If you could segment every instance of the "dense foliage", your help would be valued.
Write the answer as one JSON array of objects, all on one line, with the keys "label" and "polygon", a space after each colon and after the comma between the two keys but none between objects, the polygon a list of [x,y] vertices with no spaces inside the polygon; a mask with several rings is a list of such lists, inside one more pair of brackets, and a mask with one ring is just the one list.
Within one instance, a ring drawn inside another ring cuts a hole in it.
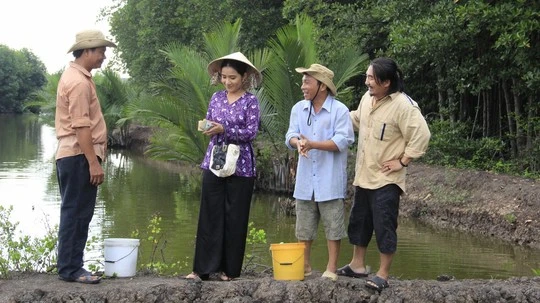
[{"label": "dense foliage", "polygon": [[150,82],[159,80],[171,66],[169,61],[160,53],[168,44],[179,43],[200,51],[204,45],[203,33],[211,31],[217,26],[225,22],[233,22],[240,18],[243,20],[244,27],[239,45],[246,50],[262,47],[270,35],[287,21],[281,17],[281,0],[252,1],[248,0],[164,0],[160,1],[150,0],[116,0],[114,5],[103,10],[103,17],[108,18],[111,26],[111,32],[120,43],[116,50],[130,74],[139,84],[146,84]]},{"label": "dense foliage", "polygon": [[[368,66],[364,53],[371,59],[380,56],[392,57],[399,63],[405,75],[406,92],[418,101],[431,127],[433,139],[424,161],[435,164],[494,170],[538,177],[540,170],[540,105],[538,101],[540,82],[540,54],[539,50],[540,8],[538,1],[528,0],[431,0],[385,0],[341,1],[307,0],[264,1],[170,0],[157,2],[150,0],[116,0],[115,5],[104,10],[103,17],[108,18],[117,42],[119,55],[137,87],[128,98],[123,111],[116,107],[114,117],[124,124],[131,119],[148,120],[148,116],[134,115],[135,109],[152,108],[138,113],[162,113],[160,122],[151,122],[166,129],[154,138],[152,150],[165,158],[197,162],[207,140],[188,128],[205,113],[209,93],[216,89],[209,86],[204,67],[211,59],[228,52],[242,50],[264,73],[263,87],[258,93],[263,113],[263,136],[280,146],[290,107],[300,97],[294,67],[318,61],[331,67],[336,73],[336,81],[343,80],[339,98],[353,108],[365,90],[363,72],[345,75],[346,67],[355,56],[363,71]],[[235,34],[228,36],[219,30],[225,24],[236,24]],[[309,22],[298,22],[298,16],[308,15]],[[105,94],[114,102],[115,94]],[[193,117],[186,117],[185,112],[195,113]],[[182,134],[171,135],[183,127]],[[218,49],[208,48],[220,44]]]},{"label": "dense foliage", "polygon": [[23,104],[27,99],[31,95],[42,88],[46,82],[46,70],[45,66],[32,52],[27,49],[17,50],[13,50],[5,46],[0,44],[0,113],[19,113],[23,111]]},{"label": "dense foliage", "polygon": [[[405,72],[406,91],[418,102],[430,121],[441,120],[434,126],[445,128],[435,128],[437,145],[432,144],[428,156],[444,152],[447,156],[462,154],[470,167],[485,168],[484,158],[474,160],[471,153],[460,153],[460,147],[481,145],[496,162],[512,160],[511,166],[502,170],[523,173],[540,172],[540,106],[537,101],[540,84],[540,6],[538,1],[516,0],[485,1],[479,0],[462,1],[380,0],[365,0],[360,2],[309,0],[300,1],[286,0],[284,7],[284,15],[288,19],[299,13],[310,14],[319,26],[319,43],[328,49],[324,53],[330,58],[336,55],[336,45],[344,46],[357,45],[372,58],[378,56],[388,56],[394,58]],[[446,142],[444,132],[454,132],[459,129],[463,131]],[[455,165],[457,160],[443,163]],[[362,88],[362,82],[357,82],[357,87]],[[445,150],[436,150],[443,145]],[[437,164],[437,159],[429,159]]]}]

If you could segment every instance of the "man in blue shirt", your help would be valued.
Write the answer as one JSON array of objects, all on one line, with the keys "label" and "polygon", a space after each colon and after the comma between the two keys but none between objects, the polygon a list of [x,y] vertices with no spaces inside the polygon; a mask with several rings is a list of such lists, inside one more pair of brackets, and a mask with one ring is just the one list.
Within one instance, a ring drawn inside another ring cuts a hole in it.
[{"label": "man in blue shirt", "polygon": [[297,149],[299,156],[294,194],[296,201],[296,238],[305,244],[305,258],[304,271],[306,277],[311,274],[310,254],[313,241],[316,237],[319,219],[323,221],[327,242],[329,259],[323,277],[333,280],[337,280],[336,272],[341,240],[346,234],[344,220],[344,201],[347,184],[347,160],[348,148],[354,141],[354,134],[348,108],[342,103],[334,98],[337,94],[333,79],[334,73],[329,69],[319,64],[313,64],[308,68],[296,68],[297,72],[303,74],[301,89],[304,95],[304,100],[300,101],[294,105],[291,111],[290,121],[285,143],[289,149]]}]

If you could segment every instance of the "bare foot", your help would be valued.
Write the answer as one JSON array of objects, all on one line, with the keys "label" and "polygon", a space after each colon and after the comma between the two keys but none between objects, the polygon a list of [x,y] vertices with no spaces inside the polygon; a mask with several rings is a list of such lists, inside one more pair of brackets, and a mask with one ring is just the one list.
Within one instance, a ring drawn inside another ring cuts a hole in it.
[{"label": "bare foot", "polygon": [[193,272],[189,274],[184,278],[191,280],[198,281],[202,280],[201,279],[197,273]]},{"label": "bare foot", "polygon": [[223,272],[220,275],[221,282],[222,281],[230,281],[233,279],[229,277]]},{"label": "bare foot", "polygon": [[306,277],[311,275],[312,273],[312,269],[310,265],[308,266],[306,266],[308,265],[304,266],[304,276],[306,276]]}]

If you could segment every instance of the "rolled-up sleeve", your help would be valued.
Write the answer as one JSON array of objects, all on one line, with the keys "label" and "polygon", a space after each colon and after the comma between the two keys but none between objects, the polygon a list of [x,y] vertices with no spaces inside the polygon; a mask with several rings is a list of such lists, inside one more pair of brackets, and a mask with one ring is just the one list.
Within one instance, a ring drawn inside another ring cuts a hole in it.
[{"label": "rolled-up sleeve", "polygon": [[340,109],[340,111],[336,118],[336,125],[335,130],[336,130],[334,135],[331,139],[336,145],[340,151],[347,150],[350,145],[354,142],[354,134],[352,122],[350,118],[348,110],[346,109]]},{"label": "rolled-up sleeve", "polygon": [[80,100],[92,100],[92,96],[90,94],[91,90],[86,82],[80,82],[75,85],[71,87],[71,91],[68,95],[68,110],[71,117],[71,128],[89,127],[91,126],[90,113],[90,102],[83,102]]},{"label": "rolled-up sleeve", "polygon": [[429,128],[418,107],[414,106],[404,113],[406,115],[405,119],[401,119],[401,123],[400,128],[404,130],[403,137],[407,143],[405,147],[404,154],[406,156],[414,159],[422,157],[427,150],[431,135]]}]

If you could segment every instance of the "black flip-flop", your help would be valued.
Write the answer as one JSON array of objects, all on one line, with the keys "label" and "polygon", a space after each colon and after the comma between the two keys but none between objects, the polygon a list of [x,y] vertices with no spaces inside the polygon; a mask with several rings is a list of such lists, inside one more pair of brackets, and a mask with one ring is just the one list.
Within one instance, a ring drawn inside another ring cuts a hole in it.
[{"label": "black flip-flop", "polygon": [[369,266],[366,266],[364,272],[360,273],[353,271],[349,264],[346,265],[336,270],[337,275],[346,276],[356,278],[363,278],[367,277],[370,272],[370,270]]},{"label": "black flip-flop", "polygon": [[368,288],[376,290],[379,292],[380,292],[384,289],[389,287],[388,281],[376,275],[371,278],[366,280],[365,286]]}]

